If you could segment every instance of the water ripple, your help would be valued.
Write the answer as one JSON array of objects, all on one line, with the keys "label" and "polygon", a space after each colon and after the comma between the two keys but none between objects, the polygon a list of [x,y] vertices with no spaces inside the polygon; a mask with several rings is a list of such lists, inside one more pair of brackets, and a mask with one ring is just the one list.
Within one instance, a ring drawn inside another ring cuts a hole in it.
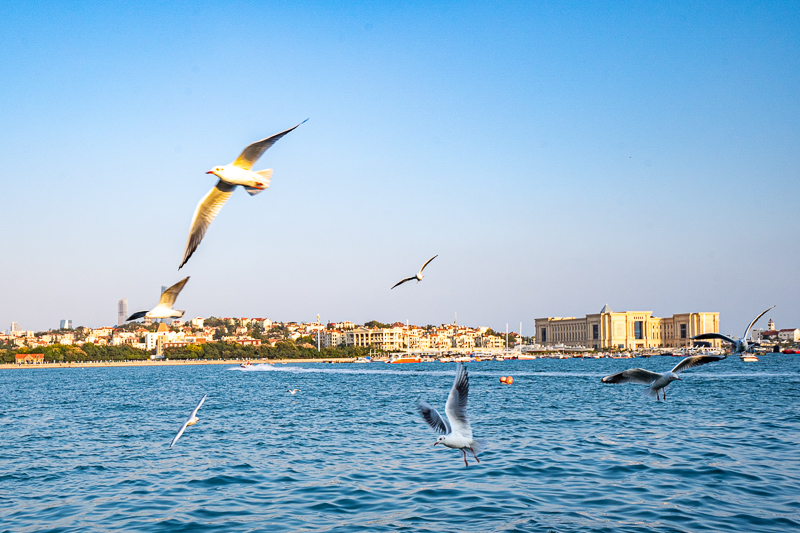
[{"label": "water ripple", "polygon": [[[470,364],[470,407],[476,436],[489,441],[480,463],[465,468],[459,451],[432,447],[435,436],[416,414],[415,402],[420,396],[441,409],[452,381],[452,365],[258,365],[231,373],[220,367],[112,368],[0,372],[0,433],[4,446],[0,461],[0,531],[370,531],[503,531],[606,532],[787,531],[800,529],[800,411],[795,403],[800,393],[800,357],[770,355],[754,365],[732,359],[685,372],[684,381],[671,385],[665,403],[641,396],[642,387],[601,385],[600,377],[632,366],[671,367],[674,360],[547,360]],[[198,397],[209,394],[199,419],[172,450],[167,446]],[[514,375],[514,386],[500,385],[498,376]],[[303,389],[295,396],[285,393],[288,388]]]}]

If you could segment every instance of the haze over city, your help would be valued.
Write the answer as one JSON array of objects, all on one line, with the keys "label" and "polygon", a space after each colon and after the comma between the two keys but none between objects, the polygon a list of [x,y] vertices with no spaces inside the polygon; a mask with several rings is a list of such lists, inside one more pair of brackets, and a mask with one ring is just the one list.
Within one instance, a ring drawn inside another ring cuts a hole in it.
[{"label": "haze over city", "polygon": [[[800,9],[797,4],[661,5],[585,3],[578,6],[516,4],[459,6],[324,4],[250,6],[233,2],[117,5],[95,2],[36,5],[11,1],[0,6],[5,29],[0,38],[3,185],[0,218],[6,241],[0,260],[0,331],[16,320],[27,331],[57,328],[61,318],[92,327],[115,324],[117,300],[127,297],[131,311],[152,308],[162,287],[191,276],[175,307],[192,316],[268,317],[280,321],[406,321],[418,324],[460,323],[532,331],[535,317],[596,314],[605,303],[615,310],[651,310],[658,316],[697,311],[720,312],[720,331],[737,334],[765,307],[780,328],[800,326],[800,291],[797,284],[800,146]],[[247,144],[310,119],[266,152],[258,168],[274,168],[271,187],[255,198],[237,190],[215,220],[189,264],[177,272],[194,206],[216,181],[206,170],[233,160]],[[389,289],[436,253],[423,282]]]}]

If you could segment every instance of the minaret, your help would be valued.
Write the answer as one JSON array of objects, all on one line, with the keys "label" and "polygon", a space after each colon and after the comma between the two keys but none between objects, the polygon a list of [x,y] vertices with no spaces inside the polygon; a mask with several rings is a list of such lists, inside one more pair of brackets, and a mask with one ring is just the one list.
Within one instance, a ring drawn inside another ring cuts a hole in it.
[{"label": "minaret", "polygon": [[775,330],[775,326],[774,321],[770,318],[768,322],[768,331],[773,331]]}]

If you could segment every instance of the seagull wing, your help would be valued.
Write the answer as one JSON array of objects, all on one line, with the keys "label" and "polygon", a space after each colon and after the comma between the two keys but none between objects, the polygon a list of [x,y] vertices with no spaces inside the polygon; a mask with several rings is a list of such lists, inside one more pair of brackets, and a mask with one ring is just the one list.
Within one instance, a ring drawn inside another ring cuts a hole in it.
[{"label": "seagull wing", "polygon": [[181,428],[170,444],[170,448],[174,446],[174,445],[179,439],[183,434],[185,430],[188,426],[189,420],[187,420],[182,426]]},{"label": "seagull wing", "polygon": [[446,419],[441,416],[438,411],[425,402],[421,400],[418,403],[418,409],[423,418],[431,428],[440,433],[445,434],[450,433],[451,429]]},{"label": "seagull wing", "polygon": [[203,404],[207,396],[208,395],[204,395],[192,413],[187,421],[193,419],[191,418],[195,417],[200,408]]},{"label": "seagull wing", "polygon": [[404,279],[394,285],[390,290],[406,282],[416,279],[415,275]]},{"label": "seagull wing", "polygon": [[419,273],[421,274],[422,272],[429,263],[439,255],[437,254],[424,263],[422,267],[420,268]]},{"label": "seagull wing", "polygon": [[725,335],[718,333],[705,333],[692,337],[692,340],[720,339],[735,345],[737,344],[737,341]]},{"label": "seagull wing", "polygon": [[264,139],[255,142],[246,147],[236,160],[232,164],[246,170],[250,170],[257,160],[261,157],[263,153],[282,137],[296,128],[309,119],[307,119],[293,127]]},{"label": "seagull wing", "polygon": [[603,383],[636,383],[649,385],[662,375],[640,368],[633,368],[618,373],[603,377],[602,380]]},{"label": "seagull wing", "polygon": [[448,419],[453,432],[457,432],[469,439],[473,438],[470,424],[468,420],[466,410],[469,390],[468,375],[466,368],[462,363],[457,363],[456,375],[445,406],[445,413]]},{"label": "seagull wing", "polygon": [[765,314],[770,310],[774,308],[776,306],[772,306],[764,311],[760,314],[750,323],[748,327],[745,331],[743,337],[742,335],[742,340],[746,340],[749,336],[750,335],[750,331],[757,321]]},{"label": "seagull wing", "polygon": [[179,268],[183,267],[192,255],[201,241],[209,225],[217,215],[234,190],[235,186],[219,180],[215,187],[198,203],[191,223],[190,230],[183,258]]},{"label": "seagull wing", "polygon": [[178,282],[164,291],[161,295],[160,300],[158,306],[167,308],[172,309],[177,297],[187,282],[189,278],[187,275],[187,277]]},{"label": "seagull wing", "polygon": [[725,359],[728,356],[722,355],[697,355],[684,358],[672,370],[672,372],[677,373],[690,368]]},{"label": "seagull wing", "polygon": [[137,320],[137,319],[145,317],[147,313],[147,311],[141,311],[133,314],[129,316],[126,320],[127,321]]}]

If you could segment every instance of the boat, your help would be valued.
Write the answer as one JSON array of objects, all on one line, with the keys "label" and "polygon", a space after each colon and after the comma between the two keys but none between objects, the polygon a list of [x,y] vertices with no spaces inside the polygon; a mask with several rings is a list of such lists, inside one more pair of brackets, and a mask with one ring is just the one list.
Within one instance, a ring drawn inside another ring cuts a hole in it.
[{"label": "boat", "polygon": [[248,368],[252,364],[248,361],[240,364],[240,368]]},{"label": "boat", "polygon": [[421,363],[421,357],[415,357],[407,356],[405,357],[400,357],[386,361],[390,364],[411,363]]},{"label": "boat", "polygon": [[740,360],[744,362],[757,362],[760,360],[753,354],[745,353],[740,355]]},{"label": "boat", "polygon": [[526,354],[521,354],[517,356],[518,360],[536,360],[537,356],[536,355]]},{"label": "boat", "polygon": [[371,361],[371,357],[369,356],[365,356],[363,357],[357,357],[355,361],[353,362],[358,363],[370,363]]}]

